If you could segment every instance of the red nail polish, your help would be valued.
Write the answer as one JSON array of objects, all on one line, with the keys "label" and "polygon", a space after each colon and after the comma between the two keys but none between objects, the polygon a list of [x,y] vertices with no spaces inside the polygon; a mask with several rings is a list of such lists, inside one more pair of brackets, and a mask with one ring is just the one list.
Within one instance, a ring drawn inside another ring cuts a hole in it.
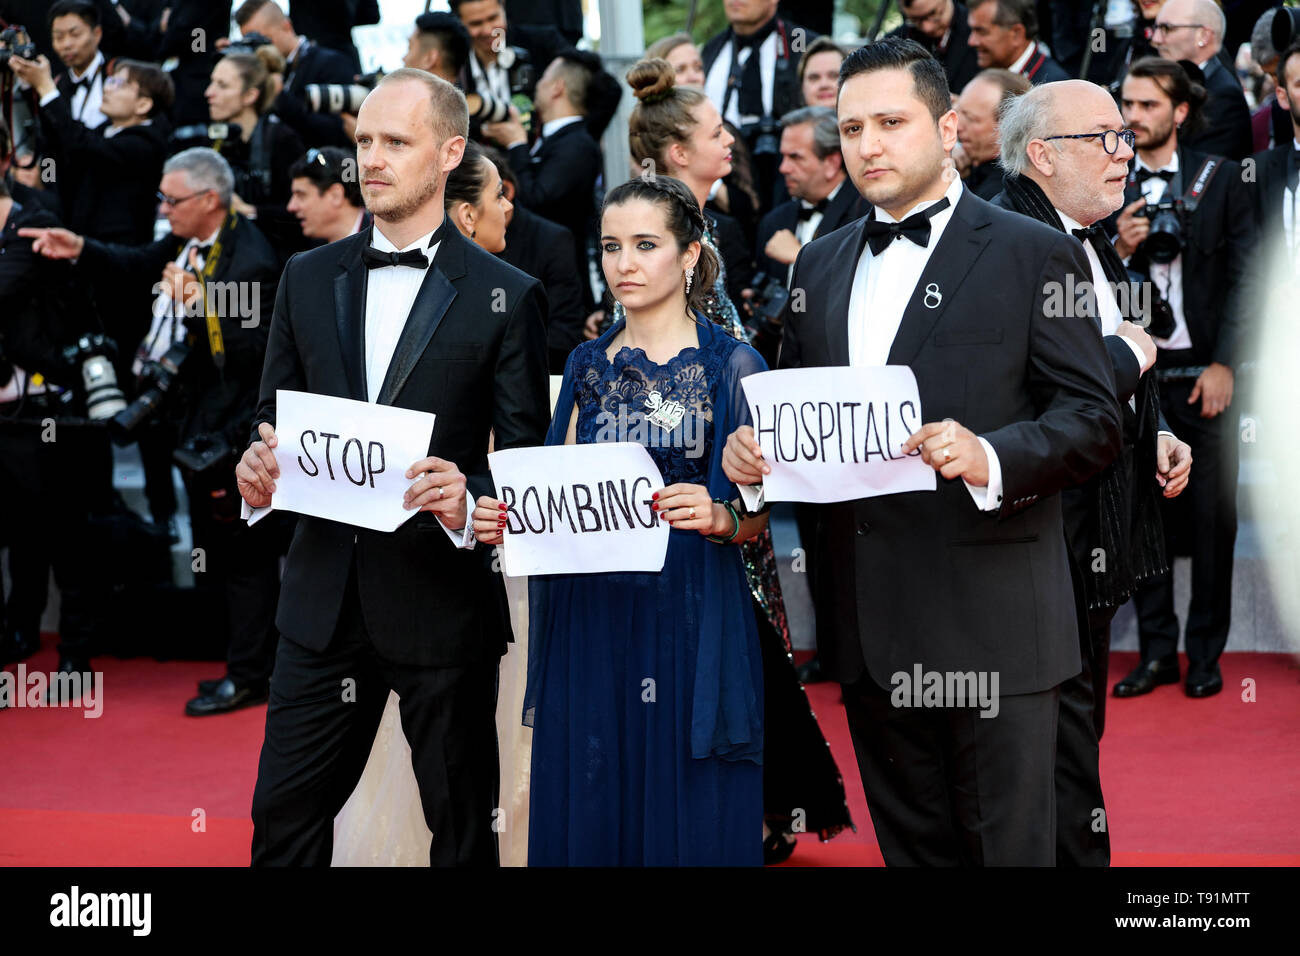
[{"label": "red nail polish", "polygon": [[659,510],[659,507],[657,503],[652,503],[652,510],[657,511]]},{"label": "red nail polish", "polygon": [[652,495],[652,499],[656,500],[659,498],[659,494],[660,493],[656,492]]},{"label": "red nail polish", "polygon": [[499,510],[503,511],[503,512],[507,510],[507,505],[503,502],[499,502]]}]

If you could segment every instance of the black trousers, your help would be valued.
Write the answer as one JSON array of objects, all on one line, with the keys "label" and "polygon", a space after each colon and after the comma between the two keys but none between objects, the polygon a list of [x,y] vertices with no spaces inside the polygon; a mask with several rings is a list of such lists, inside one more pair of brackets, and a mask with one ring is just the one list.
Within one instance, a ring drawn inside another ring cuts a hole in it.
[{"label": "black trousers", "polygon": [[1056,841],[1055,765],[1059,687],[1031,694],[999,697],[996,717],[981,717],[979,707],[894,707],[890,695],[866,674],[855,683],[842,685],[848,722],[876,835],[887,866],[1054,865]]},{"label": "black trousers", "polygon": [[1081,674],[1060,684],[1055,783],[1057,811],[1056,863],[1061,866],[1108,866],[1110,862],[1109,822],[1106,813],[1099,771],[1099,742],[1104,730],[1112,609],[1095,613],[1080,631]]},{"label": "black trousers", "polygon": [[1186,651],[1190,665],[1211,665],[1217,662],[1226,644],[1230,627],[1233,563],[1237,524],[1237,496],[1239,455],[1238,414],[1232,406],[1213,420],[1199,417],[1200,401],[1193,405],[1186,404],[1194,383],[1180,381],[1160,383],[1160,405],[1174,433],[1193,448],[1192,474],[1188,486],[1177,499],[1162,499],[1161,512],[1171,570],[1138,590],[1135,595],[1141,656],[1143,663],[1177,657],[1180,625],[1175,611],[1172,563],[1175,555],[1190,553],[1192,562],[1192,592],[1185,632]]},{"label": "black trousers", "polygon": [[390,689],[400,696],[401,725],[409,743],[427,825],[433,835],[429,855],[432,866],[497,866],[498,859],[494,817],[498,794],[498,763],[495,718],[497,660],[450,669],[402,664],[380,658],[369,639],[360,604],[354,570],[349,579],[334,636],[324,652],[312,651],[283,636],[279,641],[252,809],[253,826],[252,861],[253,866],[328,866],[332,857],[334,819],[352,792],[365,767]]}]

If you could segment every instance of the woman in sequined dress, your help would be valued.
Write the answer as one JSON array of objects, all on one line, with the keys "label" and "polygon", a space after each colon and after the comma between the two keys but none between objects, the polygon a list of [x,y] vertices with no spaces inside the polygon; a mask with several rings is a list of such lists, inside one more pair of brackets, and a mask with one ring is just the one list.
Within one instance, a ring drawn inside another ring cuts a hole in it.
[{"label": "woman in sequined dress", "polygon": [[[766,816],[764,844],[767,861],[778,862],[793,853],[795,829],[817,833],[824,840],[853,825],[847,808],[841,777],[795,673],[771,532],[765,527],[761,534],[741,546],[764,659],[767,740],[764,782]],[[647,59],[633,66],[626,77],[639,101],[629,120],[629,141],[635,166],[643,170],[642,178],[664,173],[681,179],[702,209],[714,184],[730,171],[732,141],[715,106],[700,91],[675,85],[675,69],[662,59]],[[700,301],[700,311],[732,337],[745,342],[749,337],[727,289],[726,256],[720,254],[719,276]],[[717,250],[718,214],[706,210],[704,241]],[[619,304],[615,305],[615,322],[622,318]]]}]

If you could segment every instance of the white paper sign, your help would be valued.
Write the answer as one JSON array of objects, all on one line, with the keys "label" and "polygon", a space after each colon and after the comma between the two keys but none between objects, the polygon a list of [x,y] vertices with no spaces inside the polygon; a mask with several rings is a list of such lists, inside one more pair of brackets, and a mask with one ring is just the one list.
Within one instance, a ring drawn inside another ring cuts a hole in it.
[{"label": "white paper sign", "polygon": [[403,508],[403,496],[414,480],[404,477],[409,465],[427,456],[435,418],[433,413],[289,390],[277,390],[276,457],[280,470],[270,507],[333,520],[377,531],[393,531],[419,512]]},{"label": "white paper sign", "polygon": [[876,367],[831,367],[777,370],[753,374],[742,380],[757,439],[771,471],[763,480],[764,500],[828,503],[910,491],[934,491],[937,473],[915,453],[903,456],[900,446],[924,423],[915,376],[908,366],[897,365]]},{"label": "white paper sign", "polygon": [[637,442],[618,442],[510,449],[489,454],[489,463],[499,500],[507,505],[507,530],[501,547],[504,573],[510,576],[541,574],[663,570],[670,528],[652,508],[652,494],[664,486],[662,476],[647,450]]}]

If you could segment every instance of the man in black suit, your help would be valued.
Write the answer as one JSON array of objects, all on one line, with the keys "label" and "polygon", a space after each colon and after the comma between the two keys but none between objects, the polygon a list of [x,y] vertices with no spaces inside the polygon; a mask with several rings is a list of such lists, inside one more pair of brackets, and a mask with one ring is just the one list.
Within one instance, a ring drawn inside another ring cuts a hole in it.
[{"label": "man in black suit", "polygon": [[[780,367],[908,365],[916,375],[925,423],[902,445],[939,471],[936,490],[821,505],[815,599],[822,670],[840,683],[878,842],[887,864],[1052,864],[1055,859],[1054,763],[1059,686],[1080,670],[1078,629],[1059,492],[1104,470],[1121,448],[1120,418],[1109,359],[1093,322],[1052,316],[1050,293],[1090,274],[1088,261],[1077,239],[972,197],[945,169],[958,124],[942,67],[913,41],[888,38],[855,51],[842,66],[838,110],[842,147],[855,186],[875,205],[872,214],[804,247],[795,266],[794,287],[804,293],[800,309],[786,309]],[[730,435],[722,460],[728,477],[739,484],[759,481],[766,464],[748,426]],[[949,687],[947,700],[923,702],[902,689],[918,667]],[[982,714],[952,690],[958,679],[998,681]]]},{"label": "man in black suit", "polygon": [[518,201],[518,182],[505,156],[491,147],[484,147],[484,154],[494,163],[503,182],[506,197],[513,203],[506,230],[506,248],[498,254],[501,259],[542,282],[548,303],[547,342],[550,374],[562,375],[569,353],[585,339],[583,329],[587,315],[583,290],[586,274],[579,271],[574,261],[570,234],[564,228],[532,212]]},{"label": "man in black suit", "polygon": [[265,699],[275,633],[269,618],[278,590],[277,564],[288,521],[279,519],[264,527],[240,527],[233,470],[256,407],[258,380],[266,349],[268,321],[279,277],[276,255],[255,225],[230,209],[234,178],[228,164],[212,149],[196,148],[177,153],[165,163],[159,191],[173,232],[145,246],[127,246],[86,238],[63,229],[24,231],[36,238],[33,249],[52,258],[72,258],[99,292],[152,286],[156,295],[149,330],[136,352],[135,373],[142,374],[164,361],[178,365],[164,405],[144,422],[163,420],[176,439],[176,455],[188,495],[194,545],[203,556],[195,584],[219,593],[227,611],[230,642],[229,676],[196,714],[224,712]]},{"label": "man in black suit", "polygon": [[473,549],[472,497],[493,493],[486,455],[491,433],[497,449],[541,444],[548,419],[544,294],[539,283],[468,242],[443,215],[444,177],[461,161],[469,120],[463,95],[448,83],[422,71],[402,69],[386,76],[366,100],[358,117],[357,146],[363,196],[374,218],[374,229],[295,256],[285,268],[272,325],[254,437],[237,471],[241,494],[252,509],[269,505],[278,471],[275,460],[276,390],[286,388],[437,413],[428,457],[409,465],[406,503],[413,517],[395,532],[380,533],[320,518],[301,516],[286,563],[277,623],[281,633],[253,804],[253,865],[329,865],[334,821],[365,766],[390,687],[397,691],[426,822],[433,834],[429,861],[435,865],[497,865],[494,819],[498,774],[495,735],[495,673],[510,630],[501,580],[490,568],[488,552]]},{"label": "man in black suit", "polygon": [[1240,161],[1254,152],[1249,108],[1243,90],[1233,70],[1219,57],[1227,24],[1223,11],[1214,0],[1169,0],[1155,17],[1152,42],[1159,56],[1172,61],[1190,61],[1202,72],[1208,97],[1201,110],[1202,122],[1198,134],[1183,137],[1184,145],[1198,152]]},{"label": "man in black suit", "polygon": [[36,61],[10,60],[15,73],[30,84],[39,98],[40,119],[47,153],[54,159],[65,222],[70,229],[107,241],[138,244],[152,241],[157,186],[169,145],[166,118],[174,93],[171,79],[154,65],[116,60],[113,75],[106,80],[99,109],[108,120],[92,130],[76,119],[71,102],[51,77],[49,63],[42,57]]},{"label": "man in black suit", "polygon": [[286,65],[283,88],[272,103],[271,110],[298,134],[306,148],[330,145],[351,147],[352,143],[339,116],[309,110],[303,87],[315,84],[350,84],[355,78],[355,71],[347,55],[315,43],[297,33],[292,22],[273,0],[246,0],[235,13],[235,20],[243,35],[256,33],[268,38],[284,58]]},{"label": "man in black suit", "polygon": [[1069,75],[1038,41],[1038,22],[1034,0],[971,0],[968,6],[969,45],[975,49],[980,69],[1000,68],[1023,74],[1034,85],[1069,79]]},{"label": "man in black suit", "polygon": [[297,24],[303,34],[321,46],[341,54],[346,57],[354,73],[361,73],[361,66],[358,52],[352,40],[352,27],[380,23],[380,13],[377,0],[311,0],[307,3],[300,0],[290,0],[289,15]]},{"label": "man in black suit", "polygon": [[[1125,192],[1125,207],[1116,220],[1116,248],[1135,270],[1149,275],[1168,303],[1175,322],[1171,333],[1157,338],[1160,405],[1173,430],[1189,443],[1197,461],[1197,476],[1187,495],[1162,505],[1167,553],[1192,556],[1192,595],[1186,630],[1187,671],[1185,689],[1191,698],[1213,695],[1223,688],[1218,663],[1230,629],[1233,554],[1237,529],[1238,415],[1229,411],[1246,328],[1246,276],[1256,225],[1239,164],[1179,146],[1179,126],[1196,127],[1191,101],[1195,88],[1181,65],[1159,58],[1147,58],[1133,64],[1122,86],[1121,106],[1126,124],[1136,133],[1137,156]],[[1156,685],[1178,682],[1179,623],[1174,608],[1172,573],[1166,572],[1136,592],[1141,663],[1113,688],[1116,696],[1129,697],[1150,692]],[[1147,204],[1196,196],[1195,210],[1181,217],[1168,256],[1159,253],[1151,219],[1139,213]]]},{"label": "man in black suit", "polygon": [[486,95],[499,102],[509,102],[515,92],[533,99],[540,72],[571,44],[553,27],[520,25],[508,22],[502,0],[450,0],[451,11],[460,18],[471,38],[470,75],[465,91]]},{"label": "man in black suit", "polygon": [[999,163],[999,114],[1008,102],[1031,89],[1030,81],[1021,74],[1000,68],[981,71],[962,91],[955,106],[958,117],[958,136],[960,148],[967,164],[963,171],[966,187],[983,199],[992,200],[1002,191],[1003,171]]},{"label": "man in black suit", "polygon": [[941,62],[948,77],[951,92],[960,93],[979,70],[975,50],[969,43],[970,29],[967,20],[968,8],[958,0],[899,0],[899,9],[905,22],[888,35],[913,39],[924,46]]},{"label": "man in black suit", "polygon": [[785,198],[780,189],[779,167],[779,118],[804,104],[798,74],[802,53],[817,35],[777,14],[778,0],[735,0],[724,7],[730,27],[706,41],[701,52],[706,79],[704,90],[726,121],[738,130],[753,156],[760,217]]},{"label": "man in black suit", "polygon": [[762,271],[788,286],[796,258],[802,246],[813,239],[829,234],[867,212],[867,204],[847,180],[840,145],[838,125],[834,111],[824,107],[803,107],[782,116],[781,165],[779,169],[791,199],[777,206],[760,221],[757,232],[756,261]]},{"label": "man in black suit", "polygon": [[[1111,618],[1138,584],[1166,570],[1158,497],[1174,498],[1186,487],[1191,465],[1190,448],[1162,428],[1154,377],[1147,374],[1156,361],[1156,345],[1134,322],[1148,322],[1122,263],[1099,223],[1122,205],[1127,166],[1134,152],[1122,133],[1122,119],[1111,95],[1101,86],[1075,80],[1035,87],[1002,113],[1001,156],[1008,173],[1005,190],[993,202],[1078,237],[1088,255],[1097,314],[1081,316],[1097,320],[1111,359],[1123,423],[1124,450],[1110,466],[1084,484],[1062,491],[1062,509],[1073,561],[1080,626],[1081,673],[1062,684],[1056,762],[1058,865],[1109,865],[1110,845],[1099,771],[1099,741],[1104,731]],[[1059,138],[1057,130],[1108,131],[1095,136]]]},{"label": "man in black suit", "polygon": [[1257,153],[1253,157],[1258,179],[1252,190],[1261,242],[1255,257],[1261,274],[1268,275],[1271,269],[1290,269],[1289,275],[1300,279],[1300,206],[1297,202],[1300,192],[1297,182],[1300,177],[1300,40],[1296,40],[1279,55],[1276,67],[1278,103],[1288,112],[1291,136],[1271,149]]},{"label": "man in black suit", "polygon": [[100,110],[107,62],[99,47],[103,35],[99,9],[90,0],[58,0],[50,9],[47,17],[54,51],[66,69],[57,77],[57,89],[66,99],[73,118],[92,130],[105,122],[106,117]]},{"label": "man in black suit", "polygon": [[173,124],[178,127],[209,122],[208,106],[205,96],[213,66],[220,55],[216,41],[229,35],[232,3],[228,0],[173,0],[164,10],[159,23],[160,31],[150,60],[160,63],[171,74],[176,92],[172,116]]},{"label": "man in black suit", "polygon": [[[595,184],[601,172],[601,152],[586,123],[588,97],[601,70],[599,58],[590,52],[569,50],[550,62],[537,85],[534,112],[534,124],[540,131],[531,148],[517,117],[501,123],[484,123],[483,134],[503,146],[518,183],[518,201],[537,214],[566,228],[570,233],[575,263],[582,278],[587,274],[587,243],[595,221]],[[587,282],[583,281],[585,306],[590,310],[595,305]]]}]

